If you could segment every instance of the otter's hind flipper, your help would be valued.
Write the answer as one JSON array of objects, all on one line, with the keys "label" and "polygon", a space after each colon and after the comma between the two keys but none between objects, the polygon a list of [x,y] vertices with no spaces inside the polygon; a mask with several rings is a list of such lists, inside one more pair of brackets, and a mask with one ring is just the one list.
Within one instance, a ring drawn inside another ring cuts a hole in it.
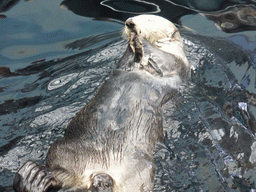
[{"label": "otter's hind flipper", "polygon": [[22,166],[16,175],[14,180],[14,184],[13,185],[16,192],[42,192],[46,191],[51,187],[53,187],[56,183],[55,179],[54,178],[50,176],[49,171],[44,167],[37,164],[32,161],[28,161]]},{"label": "otter's hind flipper", "polygon": [[52,170],[45,166],[41,166],[36,163],[32,161],[27,161],[19,170],[16,175],[14,181],[13,185],[16,192],[45,192],[49,190],[47,189],[54,188],[68,187],[75,183],[75,180],[73,176],[63,169],[60,168]]}]

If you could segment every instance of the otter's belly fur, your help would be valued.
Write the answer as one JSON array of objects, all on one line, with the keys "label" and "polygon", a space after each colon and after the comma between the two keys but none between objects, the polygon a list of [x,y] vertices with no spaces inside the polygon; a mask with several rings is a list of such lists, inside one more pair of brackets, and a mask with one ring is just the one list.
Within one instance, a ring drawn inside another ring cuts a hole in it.
[{"label": "otter's belly fur", "polygon": [[[93,183],[91,177],[100,173],[104,173],[110,175],[115,182],[114,191],[137,191],[141,188],[145,187],[150,189],[153,181],[154,167],[152,153],[156,142],[160,141],[162,137],[162,130],[161,103],[164,97],[168,92],[172,92],[171,88],[165,85],[160,85],[164,82],[143,71],[127,72],[119,71],[115,71],[111,77],[100,89],[92,101],[74,117],[68,126],[63,139],[58,141],[51,146],[47,158],[47,166],[52,170],[61,167],[76,175],[75,183],[81,182],[82,187],[90,188]],[[135,185],[135,181],[140,185]]]},{"label": "otter's belly fur", "polygon": [[110,77],[100,88],[92,101],[76,114],[69,124],[63,138],[55,142],[50,148],[47,157],[45,166],[41,166],[31,161],[26,162],[18,172],[14,181],[14,186],[17,192],[34,191],[46,191],[51,187],[58,187],[62,188],[69,187],[83,188],[98,191],[113,191],[117,192],[142,191],[152,191],[155,168],[153,157],[153,151],[157,142],[161,141],[163,135],[161,106],[167,101],[173,98],[182,82],[189,76],[189,70],[186,63],[174,54],[168,53],[154,46],[141,34],[131,28],[130,42],[124,55],[121,59],[118,65],[118,69],[113,71]]}]

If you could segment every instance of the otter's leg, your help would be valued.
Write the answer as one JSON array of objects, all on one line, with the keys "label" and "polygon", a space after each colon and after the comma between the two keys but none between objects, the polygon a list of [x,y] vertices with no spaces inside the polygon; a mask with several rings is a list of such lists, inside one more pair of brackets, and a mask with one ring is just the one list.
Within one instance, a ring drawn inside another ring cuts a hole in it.
[{"label": "otter's leg", "polygon": [[45,166],[41,166],[36,163],[32,161],[27,161],[19,170],[16,175],[14,181],[13,185],[16,192],[44,192],[48,190],[50,188],[61,188],[64,181],[68,180],[72,180],[72,177],[65,170],[59,169],[54,170],[50,170]]}]

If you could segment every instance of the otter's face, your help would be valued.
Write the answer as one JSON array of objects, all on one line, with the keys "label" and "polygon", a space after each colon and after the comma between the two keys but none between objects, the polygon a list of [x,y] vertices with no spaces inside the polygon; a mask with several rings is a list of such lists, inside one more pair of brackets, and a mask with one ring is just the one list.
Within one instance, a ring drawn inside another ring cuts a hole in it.
[{"label": "otter's face", "polygon": [[174,41],[182,43],[182,41],[178,31],[174,24],[166,19],[159,16],[153,15],[141,15],[133,17],[132,17],[126,20],[125,24],[125,28],[123,33],[123,37],[127,39],[131,39],[132,33],[134,33],[142,36],[154,46],[156,46],[157,42],[162,40],[167,39],[170,41]]}]

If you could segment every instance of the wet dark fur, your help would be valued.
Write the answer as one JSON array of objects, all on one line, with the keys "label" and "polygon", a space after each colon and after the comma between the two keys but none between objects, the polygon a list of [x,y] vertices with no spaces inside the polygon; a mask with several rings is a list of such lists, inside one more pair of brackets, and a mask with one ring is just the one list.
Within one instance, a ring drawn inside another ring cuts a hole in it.
[{"label": "wet dark fur", "polygon": [[[51,187],[71,187],[77,184],[82,178],[81,176],[86,168],[92,164],[98,164],[107,170],[110,165],[114,156],[122,164],[123,158],[130,156],[137,161],[136,165],[142,169],[149,169],[151,182],[153,183],[154,173],[153,152],[156,142],[161,141],[163,135],[161,107],[164,103],[173,97],[177,91],[178,86],[171,86],[162,79],[165,71],[171,74],[174,70],[185,79],[188,74],[187,69],[184,69],[182,63],[176,60],[175,56],[171,55],[151,46],[146,40],[135,35],[121,60],[118,65],[118,69],[113,71],[112,75],[100,88],[92,101],[76,114],[69,124],[63,138],[55,142],[50,148],[47,157],[45,166],[41,166],[31,161],[29,161],[21,167],[16,176],[14,182],[14,187],[17,192],[34,191],[46,191]],[[91,175],[91,189],[98,191],[106,190],[111,191],[116,183],[115,178],[102,172],[101,174]],[[141,185],[141,191],[148,191],[152,188]],[[146,56],[149,58],[146,64],[141,65],[142,59]],[[135,46],[136,54],[133,53],[131,46]],[[129,168],[131,172],[136,171],[136,168]],[[128,154],[131,147],[134,153]],[[147,166],[152,165],[151,169]]]}]

